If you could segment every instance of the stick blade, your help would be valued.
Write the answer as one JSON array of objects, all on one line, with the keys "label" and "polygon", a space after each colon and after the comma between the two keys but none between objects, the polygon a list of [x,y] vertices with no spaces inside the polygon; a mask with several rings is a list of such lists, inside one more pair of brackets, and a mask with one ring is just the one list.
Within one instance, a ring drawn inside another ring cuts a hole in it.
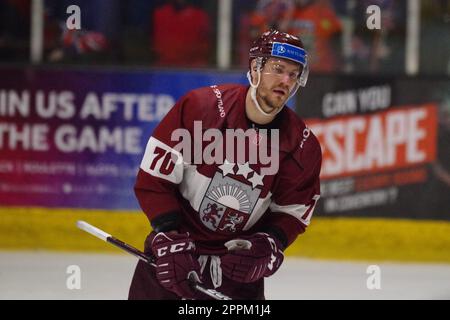
[{"label": "stick blade", "polygon": [[99,229],[84,221],[80,220],[76,222],[76,224],[78,228],[104,241],[107,241],[107,237],[111,237],[111,235]]}]

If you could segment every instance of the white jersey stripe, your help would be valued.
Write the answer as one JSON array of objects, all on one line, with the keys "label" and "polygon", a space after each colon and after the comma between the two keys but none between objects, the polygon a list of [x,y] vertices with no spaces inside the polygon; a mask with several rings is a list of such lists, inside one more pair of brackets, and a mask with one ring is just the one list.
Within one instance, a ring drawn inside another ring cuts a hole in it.
[{"label": "white jersey stripe", "polygon": [[269,192],[266,197],[262,199],[262,198],[258,199],[252,214],[246,224],[243,228],[244,231],[250,229],[261,217],[267,209],[269,206],[271,202],[271,198],[272,194]]},{"label": "white jersey stripe", "polygon": [[[283,205],[279,205],[274,202],[270,203],[270,210],[273,212],[279,212],[288,214],[296,218],[305,225],[308,226],[310,223],[311,217],[318,199],[321,197],[319,195],[315,195],[313,198],[314,203],[308,206],[300,204]],[[305,214],[309,211],[306,216]]]},{"label": "white jersey stripe", "polygon": [[192,165],[186,165],[184,172],[184,178],[180,185],[179,189],[183,197],[184,198],[189,201],[190,204],[193,209],[198,212],[202,201],[210,183],[211,179],[201,174],[196,170],[196,166]]}]

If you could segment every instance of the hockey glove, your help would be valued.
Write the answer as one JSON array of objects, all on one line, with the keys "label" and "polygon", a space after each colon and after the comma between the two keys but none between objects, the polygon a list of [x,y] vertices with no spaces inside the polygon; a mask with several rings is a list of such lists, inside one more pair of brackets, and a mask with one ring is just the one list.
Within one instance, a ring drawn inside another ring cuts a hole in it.
[{"label": "hockey glove", "polygon": [[191,287],[191,282],[187,279],[192,277],[197,282],[201,282],[200,276],[200,266],[198,260],[194,257],[195,249],[195,245],[193,240],[189,237],[189,233],[177,234],[179,233],[168,233],[160,232],[155,235],[151,242],[151,248],[153,253],[156,258],[156,276],[161,285],[168,290],[183,298],[189,299],[193,299],[195,295],[194,291]]},{"label": "hockey glove", "polygon": [[221,257],[221,265],[223,274],[228,278],[238,282],[248,283],[257,281],[263,277],[268,277],[275,273],[278,269],[283,261],[284,257],[280,241],[266,233],[258,233],[229,241],[224,245],[228,248],[228,253]]}]

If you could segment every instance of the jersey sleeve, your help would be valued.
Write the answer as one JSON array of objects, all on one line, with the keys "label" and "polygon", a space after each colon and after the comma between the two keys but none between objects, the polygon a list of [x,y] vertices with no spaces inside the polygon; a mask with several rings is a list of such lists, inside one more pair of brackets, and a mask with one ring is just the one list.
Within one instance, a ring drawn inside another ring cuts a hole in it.
[{"label": "jersey sleeve", "polygon": [[305,231],[310,222],[315,206],[320,197],[320,172],[322,157],[320,146],[315,137],[310,137],[310,141],[307,142],[303,148],[299,147],[281,163],[271,202],[268,213],[264,220],[263,227],[265,231],[270,232],[277,236],[286,247],[293,243],[297,236]]},{"label": "jersey sleeve", "polygon": [[177,145],[180,141],[172,138],[172,134],[176,129],[184,130],[183,117],[190,102],[191,104],[193,98],[189,96],[185,96],[176,103],[155,129],[147,143],[144,155],[142,159],[134,188],[135,194],[140,206],[150,221],[155,230],[155,224],[163,222],[177,223],[179,218],[179,214],[180,207],[176,195],[177,189],[183,178],[184,162],[183,154],[178,151]]}]

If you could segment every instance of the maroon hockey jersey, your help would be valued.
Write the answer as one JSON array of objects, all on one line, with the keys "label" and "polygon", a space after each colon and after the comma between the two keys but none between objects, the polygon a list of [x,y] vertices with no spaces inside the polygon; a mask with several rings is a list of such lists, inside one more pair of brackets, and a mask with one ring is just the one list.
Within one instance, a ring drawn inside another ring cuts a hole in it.
[{"label": "maroon hockey jersey", "polygon": [[[248,87],[237,85],[220,85],[193,90],[180,99],[155,129],[148,142],[135,185],[135,193],[141,207],[150,221],[175,212],[183,218],[178,231],[188,232],[195,241],[200,253],[209,254],[218,253],[224,249],[223,243],[240,235],[263,231],[274,231],[287,247],[308,227],[316,203],[320,195],[319,175],[321,164],[321,149],[317,139],[296,114],[288,108],[284,108],[269,125],[255,127],[257,133],[245,140],[247,153],[242,161],[236,161],[226,152],[214,155],[222,160],[214,163],[198,162],[199,157],[206,148],[211,148],[212,139],[206,132],[225,133],[232,129],[248,130],[255,126],[247,117],[245,111],[245,100]],[[277,172],[263,171],[266,163],[250,161],[250,143],[257,145],[262,134],[268,142],[267,148],[276,153],[279,163]],[[179,149],[180,139],[174,139],[178,128],[190,134],[193,142],[189,148]],[[278,130],[279,144],[272,143],[271,130]],[[228,140],[222,140],[224,147]]]}]

